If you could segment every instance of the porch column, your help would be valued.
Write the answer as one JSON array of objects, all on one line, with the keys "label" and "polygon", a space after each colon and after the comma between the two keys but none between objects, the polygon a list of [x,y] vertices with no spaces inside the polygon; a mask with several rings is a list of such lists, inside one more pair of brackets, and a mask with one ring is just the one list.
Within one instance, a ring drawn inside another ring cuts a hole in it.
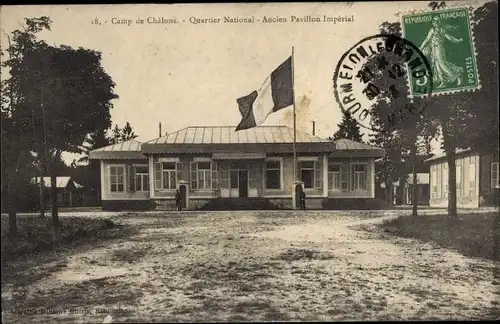
[{"label": "porch column", "polygon": [[105,176],[105,169],[104,160],[101,159],[100,162],[100,176],[101,182],[100,180],[101,188],[100,187],[101,195],[101,201],[106,199],[106,193],[105,189],[106,185],[105,181],[107,181],[107,179]]},{"label": "porch column", "polygon": [[154,188],[155,182],[154,165],[153,156],[151,155],[148,156],[149,162],[149,168],[148,166],[149,174],[149,196],[151,198],[149,199],[154,198]]},{"label": "porch column", "polygon": [[370,164],[370,168],[371,186],[370,191],[371,189],[371,198],[375,198],[375,183],[376,179],[375,160],[373,159],[371,159]]},{"label": "porch column", "polygon": [[329,155],[325,154],[323,156],[323,195],[326,199],[328,196],[328,156]]}]

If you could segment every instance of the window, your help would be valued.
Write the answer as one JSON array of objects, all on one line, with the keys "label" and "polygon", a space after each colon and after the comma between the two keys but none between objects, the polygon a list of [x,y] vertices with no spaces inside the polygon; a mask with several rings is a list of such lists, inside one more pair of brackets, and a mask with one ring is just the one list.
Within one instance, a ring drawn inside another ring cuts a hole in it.
[{"label": "window", "polygon": [[198,169],[198,180],[197,189],[205,190],[207,189],[211,189],[211,167],[210,162],[199,162],[201,163],[197,163]]},{"label": "window", "polygon": [[191,172],[191,188],[195,190],[208,190],[217,189],[217,181],[218,177],[217,170],[217,163],[213,162],[191,162],[190,166]]},{"label": "window", "polygon": [[342,173],[341,175],[342,164],[338,163],[329,162],[328,167],[328,188],[334,190],[342,190],[342,183],[341,179]]},{"label": "window", "polygon": [[300,163],[299,161],[300,178],[304,183],[304,188],[314,188],[315,180],[315,166],[316,162],[314,161],[301,161]]},{"label": "window", "polygon": [[353,172],[353,190],[366,190],[366,166],[368,166],[364,163],[354,163],[352,164]]},{"label": "window", "polygon": [[475,178],[476,180],[476,170],[475,166],[476,166],[473,160],[472,159],[469,165],[469,187],[470,189],[474,189],[476,185]]},{"label": "window", "polygon": [[230,185],[231,189],[238,189],[239,187],[239,171],[237,170],[231,170],[230,173]]},{"label": "window", "polygon": [[281,189],[281,162],[279,161],[266,161],[266,171],[265,175],[266,179],[266,189]]},{"label": "window", "polygon": [[174,162],[162,162],[162,175],[163,185],[162,189],[175,189],[176,187],[176,163]]},{"label": "window", "polygon": [[457,165],[456,168],[456,187],[457,197],[463,196],[462,195],[462,169],[461,165]]},{"label": "window", "polygon": [[229,166],[227,162],[222,162],[219,164],[220,176],[220,187],[223,188],[228,189],[229,187]]},{"label": "window", "polygon": [[110,180],[110,191],[113,192],[124,192],[124,187],[125,167],[123,166],[110,166],[109,168]]},{"label": "window", "polygon": [[448,194],[449,174],[447,166],[447,164],[446,163],[443,172],[443,197],[446,198],[448,197]]},{"label": "window", "polygon": [[181,179],[182,171],[182,163],[178,162],[154,162],[155,182],[155,190],[175,190],[177,187],[177,182]]},{"label": "window", "polygon": [[437,182],[437,173],[436,166],[433,166],[431,172],[431,180],[432,190],[431,197],[434,199],[438,198],[437,197],[437,187],[438,189]]},{"label": "window", "polygon": [[143,165],[139,166],[129,166],[129,188],[130,192],[140,191],[149,191],[149,174],[147,165]]},{"label": "window", "polygon": [[492,162],[491,165],[491,187],[494,188],[498,188],[499,186],[499,162]]}]

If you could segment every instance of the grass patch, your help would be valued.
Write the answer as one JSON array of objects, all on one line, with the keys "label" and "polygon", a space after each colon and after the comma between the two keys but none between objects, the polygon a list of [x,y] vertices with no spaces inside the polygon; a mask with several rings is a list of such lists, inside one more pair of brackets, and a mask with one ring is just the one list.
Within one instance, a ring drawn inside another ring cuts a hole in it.
[{"label": "grass patch", "polygon": [[94,244],[99,241],[121,237],[128,234],[131,228],[122,225],[118,225],[109,219],[102,219],[86,217],[60,217],[60,222],[59,237],[55,238],[52,227],[52,217],[46,217],[42,219],[35,216],[18,216],[17,220],[18,230],[18,236],[15,240],[10,237],[8,231],[8,217],[1,217],[1,261],[3,265],[6,262],[13,261],[21,257],[26,257],[38,253],[88,243]]},{"label": "grass patch", "polygon": [[36,292],[29,296],[14,298],[10,300],[2,300],[2,306],[6,309],[58,309],[62,308],[69,309],[76,309],[83,306],[87,309],[95,307],[105,307],[111,310],[116,305],[135,305],[142,294],[140,287],[132,287],[118,277],[112,278],[106,277],[97,279],[88,280],[72,284],[64,284],[63,286],[39,293]]},{"label": "grass patch", "polygon": [[481,257],[493,260],[500,260],[500,227],[498,213],[493,212],[481,214],[475,213],[460,215],[456,224],[452,225],[449,224],[447,215],[432,215],[420,216],[416,218],[409,216],[402,216],[395,219],[386,221],[379,225],[387,233],[403,237],[414,238],[425,241],[437,243],[441,246],[455,249],[465,255],[475,257]]}]

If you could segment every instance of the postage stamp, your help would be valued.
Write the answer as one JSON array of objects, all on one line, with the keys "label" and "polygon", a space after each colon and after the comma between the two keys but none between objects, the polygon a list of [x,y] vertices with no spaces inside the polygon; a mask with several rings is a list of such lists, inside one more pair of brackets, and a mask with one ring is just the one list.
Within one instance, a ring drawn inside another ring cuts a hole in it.
[{"label": "postage stamp", "polygon": [[394,105],[398,110],[386,114],[391,125],[409,115],[422,114],[423,106],[414,105],[408,98],[408,92],[406,79],[411,78],[415,84],[414,88],[421,94],[430,95],[433,90],[433,72],[427,59],[416,45],[409,41],[396,35],[382,34],[364,38],[353,46],[343,54],[337,64],[333,79],[335,99],[344,113],[348,111],[358,122],[360,126],[370,129],[370,117],[373,103],[382,98],[402,102],[402,105]]},{"label": "postage stamp", "polygon": [[[433,93],[446,93],[479,88],[479,78],[477,70],[473,36],[469,16],[469,10],[465,8],[455,8],[453,9],[443,10],[407,15],[402,15],[402,22],[403,36],[412,43],[416,44],[431,64],[434,81]],[[424,94],[419,86],[419,81],[413,77],[409,79],[412,96],[420,96]]]}]

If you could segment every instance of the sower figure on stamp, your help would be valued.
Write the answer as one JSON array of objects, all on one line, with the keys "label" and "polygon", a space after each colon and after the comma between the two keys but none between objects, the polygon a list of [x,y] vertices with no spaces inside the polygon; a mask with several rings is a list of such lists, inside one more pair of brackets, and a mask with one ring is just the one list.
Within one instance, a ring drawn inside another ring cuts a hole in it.
[{"label": "sower figure on stamp", "polygon": [[182,199],[179,191],[177,188],[175,195],[175,202],[177,210],[177,211],[181,211],[182,209]]},{"label": "sower figure on stamp", "polygon": [[305,205],[306,197],[304,190],[301,190],[300,197],[300,205],[301,209],[305,210],[306,208],[306,203]]},{"label": "sower figure on stamp", "polygon": [[440,88],[444,87],[448,83],[457,82],[457,86],[460,86],[462,82],[461,77],[464,71],[463,67],[457,66],[449,61],[446,56],[445,45],[446,40],[447,40],[453,43],[457,43],[464,42],[462,38],[458,39],[448,34],[449,30],[453,29],[453,26],[445,25],[442,24],[439,17],[434,17],[432,23],[432,27],[429,31],[427,36],[421,46],[421,50],[424,55],[429,58],[433,69],[434,81],[438,84],[437,87]]}]

